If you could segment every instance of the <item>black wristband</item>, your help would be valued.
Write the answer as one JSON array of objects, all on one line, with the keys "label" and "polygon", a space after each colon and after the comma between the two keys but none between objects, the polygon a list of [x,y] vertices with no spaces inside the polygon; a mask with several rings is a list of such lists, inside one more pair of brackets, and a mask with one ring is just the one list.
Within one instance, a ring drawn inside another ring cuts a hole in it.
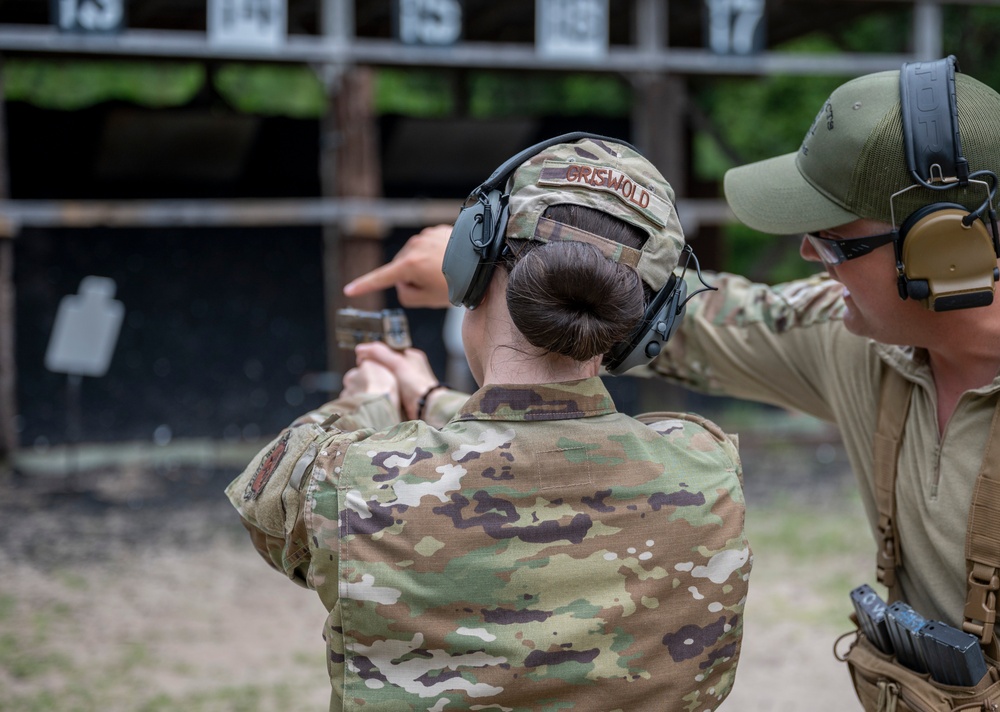
[{"label": "black wristband", "polygon": [[417,403],[416,420],[422,420],[428,397],[436,390],[444,388],[451,388],[447,383],[438,382],[430,387],[418,398]]}]

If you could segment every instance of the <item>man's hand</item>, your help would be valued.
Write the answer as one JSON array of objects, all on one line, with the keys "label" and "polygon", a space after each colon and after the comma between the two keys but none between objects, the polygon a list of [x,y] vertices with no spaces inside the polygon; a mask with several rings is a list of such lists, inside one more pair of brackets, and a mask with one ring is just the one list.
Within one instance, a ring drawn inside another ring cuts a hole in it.
[{"label": "man's hand", "polygon": [[449,306],[447,282],[442,272],[442,262],[452,226],[448,225],[438,225],[425,228],[419,233],[410,237],[403,247],[390,262],[355,279],[344,287],[343,292],[349,298],[396,286],[399,302],[406,307],[432,307],[441,308]]},{"label": "man's hand", "polygon": [[[364,395],[387,395],[395,408],[399,411],[400,405],[400,395],[397,380],[392,371],[384,367],[374,360],[370,360],[362,362],[359,357],[357,366],[347,371],[343,376],[341,397],[348,397]],[[380,343],[386,350],[392,350]]]},{"label": "man's hand", "polygon": [[371,342],[358,345],[355,350],[357,360],[360,366],[369,365],[378,366],[389,371],[398,385],[399,397],[403,413],[410,419],[416,419],[417,401],[430,387],[439,383],[431,368],[425,353],[419,349],[409,348],[402,352],[394,350],[380,342]]}]

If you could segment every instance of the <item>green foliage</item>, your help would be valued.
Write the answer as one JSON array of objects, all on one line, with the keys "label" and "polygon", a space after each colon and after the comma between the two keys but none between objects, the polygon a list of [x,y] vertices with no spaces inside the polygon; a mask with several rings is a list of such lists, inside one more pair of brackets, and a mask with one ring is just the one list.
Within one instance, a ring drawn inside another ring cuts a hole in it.
[{"label": "green foliage", "polygon": [[375,89],[375,111],[379,114],[399,114],[418,117],[444,116],[453,112],[455,103],[452,78],[450,74],[435,70],[421,69],[413,70],[409,69],[381,68],[376,72]]},{"label": "green foliage", "polygon": [[944,32],[943,53],[954,54],[959,60],[962,71],[971,75],[995,89],[1000,89],[1000,64],[996,39],[1000,34],[1000,7],[994,5],[972,6],[945,6],[943,11],[944,19]]},{"label": "green foliage", "polygon": [[[204,64],[193,62],[155,62],[151,61],[19,59],[8,59],[4,65],[5,95],[8,100],[25,101],[41,107],[60,110],[79,110],[105,101],[120,100],[154,108],[185,105],[205,86],[206,72]],[[304,118],[321,116],[326,109],[326,92],[315,74],[308,66],[289,64],[250,64],[233,63],[220,66],[212,78],[215,89],[236,110],[249,113],[281,115]]]},{"label": "green foliage", "polygon": [[[615,76],[580,74],[549,74],[522,72],[497,72],[479,71],[458,73],[427,70],[380,68],[377,72],[375,111],[381,114],[392,113],[424,117],[445,116],[463,111],[477,118],[496,117],[556,115],[569,116],[582,114],[608,116],[628,115],[631,109],[632,95],[627,83]],[[463,109],[458,96],[463,97],[467,104]]]},{"label": "green foliage", "polygon": [[608,75],[591,75],[579,74],[557,75],[530,73],[499,73],[478,72],[469,77],[469,113],[476,117],[518,116],[523,115],[555,115],[568,116],[585,114],[605,116],[627,116],[631,109],[632,97],[629,87],[619,78]]},{"label": "green foliage", "polygon": [[836,37],[838,48],[843,51],[871,53],[904,53],[909,50],[910,32],[899,29],[912,27],[912,13],[909,7],[904,7],[894,12],[878,12],[868,15],[848,27]]},{"label": "green foliage", "polygon": [[309,66],[292,64],[249,64],[233,63],[223,65],[213,74],[213,82],[217,91],[232,107],[241,112],[268,115],[281,115],[299,118],[317,118],[323,115],[327,104],[325,90],[315,72]]},{"label": "green foliage", "polygon": [[[771,75],[757,78],[722,78],[700,82],[692,86],[693,99],[698,103],[731,153],[736,154],[740,164],[765,159],[797,150],[803,136],[832,90],[844,81],[845,77]],[[703,137],[696,145],[695,163],[702,178],[719,179],[733,164],[717,144]],[[788,51],[819,54],[836,51],[836,47],[826,38],[816,35],[803,38],[787,45],[783,49]]]},{"label": "green foliage", "polygon": [[59,59],[12,58],[4,62],[5,95],[7,99],[29,102],[42,107],[63,110],[77,110],[108,100],[121,100],[152,107],[174,106],[186,103],[201,89],[205,80],[204,66],[195,62],[171,62]]},{"label": "green foliage", "polygon": [[[796,151],[805,133],[831,92],[844,81],[845,77],[772,75],[758,78],[725,78],[701,83],[692,88],[693,98],[709,118],[719,139],[703,132],[696,135],[693,147],[695,171],[700,180],[721,181],[726,170],[735,166]],[[724,227],[725,258],[721,268],[759,280],[774,283],[806,276],[815,272],[817,268],[798,257],[798,241],[761,234],[738,223]],[[784,51],[820,54],[836,51],[836,45],[828,38],[816,33],[783,46]]]},{"label": "green foliage", "polygon": [[724,234],[726,249],[725,269],[748,277],[755,280],[776,283],[788,281],[812,275],[821,269],[817,264],[804,261],[799,254],[800,240],[793,237],[766,235],[738,223],[726,226]]}]

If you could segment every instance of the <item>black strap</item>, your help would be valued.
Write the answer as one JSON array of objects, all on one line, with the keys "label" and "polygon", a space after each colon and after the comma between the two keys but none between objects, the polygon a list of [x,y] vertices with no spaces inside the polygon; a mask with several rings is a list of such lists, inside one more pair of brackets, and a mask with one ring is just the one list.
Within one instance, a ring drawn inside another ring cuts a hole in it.
[{"label": "black strap", "polygon": [[[968,575],[967,598],[962,629],[979,638],[988,655],[995,660],[1000,656],[1000,643],[994,634],[1000,590],[1000,401],[998,401],[991,423],[984,454],[970,504],[965,549]],[[900,564],[900,545],[895,519],[896,508],[895,489],[899,453],[913,385],[893,368],[883,364],[876,434],[874,440],[874,470],[876,507],[879,515],[877,565],[878,580],[890,589],[890,601],[900,596],[894,569]]]},{"label": "black strap", "polygon": [[952,54],[945,59],[929,62],[913,62],[904,64],[900,72],[901,113],[905,155],[908,168],[914,179],[926,187],[935,182],[939,188],[943,179],[957,180],[960,186],[967,185],[969,178],[968,163],[962,154],[957,113],[955,74],[959,70],[956,58]]}]

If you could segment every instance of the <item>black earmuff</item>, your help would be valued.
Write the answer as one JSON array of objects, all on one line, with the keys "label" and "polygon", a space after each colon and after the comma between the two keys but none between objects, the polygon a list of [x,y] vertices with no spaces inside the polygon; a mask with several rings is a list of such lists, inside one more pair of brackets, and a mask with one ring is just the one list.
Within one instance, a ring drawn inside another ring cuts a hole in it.
[{"label": "black earmuff", "polygon": [[482,300],[503,247],[508,213],[507,203],[508,197],[499,190],[483,190],[481,185],[467,200],[454,224],[451,236],[447,245],[442,267],[449,288],[449,299],[452,304],[475,308]]},{"label": "black earmuff", "polygon": [[995,284],[1000,276],[997,266],[1000,244],[992,202],[997,188],[997,176],[989,170],[971,171],[961,149],[956,98],[955,72],[959,70],[954,55],[940,61],[904,63],[900,73],[901,114],[906,162],[915,184],[892,195],[890,201],[913,188],[922,187],[937,191],[982,184],[986,198],[974,212],[955,202],[937,202],[922,207],[907,217],[898,230],[894,222],[898,289],[900,297],[923,301],[930,310],[944,311],[992,304]]},{"label": "black earmuff", "polygon": [[647,308],[642,320],[629,340],[616,345],[606,356],[604,364],[607,371],[613,375],[619,375],[637,366],[647,364],[661,352],[663,346],[679,327],[685,312],[687,289],[686,282],[675,275],[671,275],[667,283],[654,298]]}]

